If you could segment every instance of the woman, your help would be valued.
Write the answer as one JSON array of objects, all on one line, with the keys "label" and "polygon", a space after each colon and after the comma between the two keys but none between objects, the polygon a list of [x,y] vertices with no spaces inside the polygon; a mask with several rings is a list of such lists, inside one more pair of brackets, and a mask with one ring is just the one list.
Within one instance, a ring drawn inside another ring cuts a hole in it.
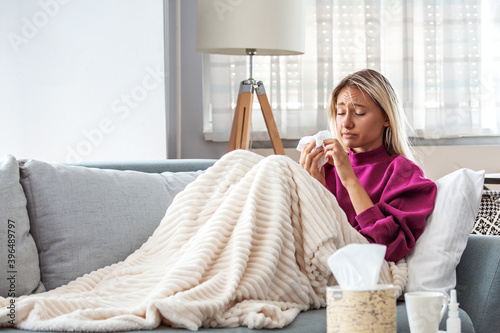
[{"label": "woman", "polygon": [[[248,151],[237,150],[227,154],[176,196],[154,234],[135,252],[123,261],[88,274],[58,288],[45,293],[6,299],[0,297],[0,325],[46,331],[107,331],[152,329],[160,324],[196,330],[200,327],[222,327],[279,328],[288,325],[300,311],[326,306],[326,288],[335,282],[327,263],[328,257],[338,249],[349,244],[374,242],[388,244],[390,260],[395,260],[408,251],[423,228],[424,217],[431,211],[435,185],[422,177],[420,169],[404,158],[385,152],[382,138],[390,126],[399,142],[395,112],[388,109],[389,103],[380,103],[385,111],[368,98],[368,84],[365,90],[340,87],[333,94],[335,117],[340,133],[339,140],[328,140],[324,152],[311,152],[311,147],[304,149],[301,164],[326,186],[317,182],[295,161],[285,156],[272,155],[266,158]],[[407,268],[403,261],[401,265],[385,262],[381,266],[380,284],[394,284],[398,296],[402,294],[407,279]],[[317,173],[312,166],[323,153],[329,158],[330,164]],[[379,157],[366,168],[359,157],[374,154]],[[401,146],[388,141],[391,152],[402,153]],[[339,142],[351,149],[351,160]],[[336,201],[342,205],[350,221]]]},{"label": "woman", "polygon": [[[371,242],[387,245],[386,260],[395,262],[406,256],[413,248],[417,239],[423,232],[426,218],[433,209],[436,193],[436,185],[430,180],[425,178],[422,170],[411,160],[413,156],[409,147],[405,129],[404,114],[393,89],[387,79],[379,73],[373,70],[366,69],[350,75],[341,81],[331,95],[330,119],[332,130],[337,138],[324,140],[324,149],[315,149],[315,141],[303,148],[300,159],[302,167],[334,194],[352,226]],[[318,162],[324,155],[328,160],[328,164],[318,170]]]}]

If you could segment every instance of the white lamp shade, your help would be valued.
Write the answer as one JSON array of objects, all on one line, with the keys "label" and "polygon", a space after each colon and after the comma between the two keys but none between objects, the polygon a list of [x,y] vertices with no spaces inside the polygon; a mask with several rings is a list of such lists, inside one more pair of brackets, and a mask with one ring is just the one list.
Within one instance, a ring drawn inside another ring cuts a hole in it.
[{"label": "white lamp shade", "polygon": [[198,0],[197,17],[197,44],[195,49],[199,52],[208,53],[238,55],[247,55],[246,49],[256,49],[256,55],[292,55],[304,53],[305,45],[305,5],[303,0]]}]

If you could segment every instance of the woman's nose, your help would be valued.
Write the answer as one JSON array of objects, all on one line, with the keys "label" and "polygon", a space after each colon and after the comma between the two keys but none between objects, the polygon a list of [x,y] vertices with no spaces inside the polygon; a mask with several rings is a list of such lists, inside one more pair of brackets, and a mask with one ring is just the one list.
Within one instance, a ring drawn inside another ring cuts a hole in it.
[{"label": "woman's nose", "polygon": [[342,122],[343,127],[346,128],[352,128],[354,123],[353,122],[352,115],[349,113],[347,113],[344,118]]}]

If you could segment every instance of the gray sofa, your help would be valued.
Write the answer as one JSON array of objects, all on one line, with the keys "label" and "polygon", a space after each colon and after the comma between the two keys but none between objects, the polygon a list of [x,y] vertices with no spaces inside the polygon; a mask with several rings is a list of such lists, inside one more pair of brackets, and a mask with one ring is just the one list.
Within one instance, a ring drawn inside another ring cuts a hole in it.
[{"label": "gray sofa", "polygon": [[[144,242],[152,233],[162,218],[173,197],[215,161],[196,159],[131,162],[89,163],[78,165],[61,164],[30,160],[17,161],[13,156],[3,157],[0,167],[0,200],[2,218],[16,228],[16,283],[14,290],[10,289],[7,279],[0,270],[0,294],[5,297],[12,290],[16,296],[49,290],[66,283],[81,275],[124,259]],[[463,332],[491,332],[500,330],[500,237],[479,235],[470,235],[465,251],[457,268],[457,288]],[[326,332],[326,309],[301,312],[294,322],[280,331],[291,332]],[[404,302],[400,300],[397,305],[397,332],[409,332]],[[200,329],[200,331],[221,332],[250,332],[246,327],[230,329]],[[1,252],[0,265],[7,265],[7,254]],[[156,331],[187,331],[160,326]],[[0,332],[20,332],[11,328],[2,328]],[[439,328],[445,331],[446,314]],[[7,234],[0,241],[8,243]]]}]

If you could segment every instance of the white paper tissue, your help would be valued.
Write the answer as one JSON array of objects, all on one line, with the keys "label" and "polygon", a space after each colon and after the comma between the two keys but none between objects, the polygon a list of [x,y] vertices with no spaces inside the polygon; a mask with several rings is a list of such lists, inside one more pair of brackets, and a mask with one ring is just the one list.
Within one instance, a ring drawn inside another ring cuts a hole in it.
[{"label": "white paper tissue", "polygon": [[[320,147],[325,147],[323,142],[325,139],[329,139],[333,137],[330,131],[326,130],[317,133],[313,136],[306,136],[300,139],[297,148],[298,151],[302,151],[303,148],[307,145],[314,140],[316,141],[316,146],[311,150],[314,151]],[[323,156],[318,162],[318,169],[320,169],[326,162],[327,164],[327,159]]]},{"label": "white paper tissue", "polygon": [[377,244],[350,244],[334,252],[327,260],[328,265],[342,290],[364,290],[375,289],[378,282],[381,268],[386,252],[386,246]]}]

